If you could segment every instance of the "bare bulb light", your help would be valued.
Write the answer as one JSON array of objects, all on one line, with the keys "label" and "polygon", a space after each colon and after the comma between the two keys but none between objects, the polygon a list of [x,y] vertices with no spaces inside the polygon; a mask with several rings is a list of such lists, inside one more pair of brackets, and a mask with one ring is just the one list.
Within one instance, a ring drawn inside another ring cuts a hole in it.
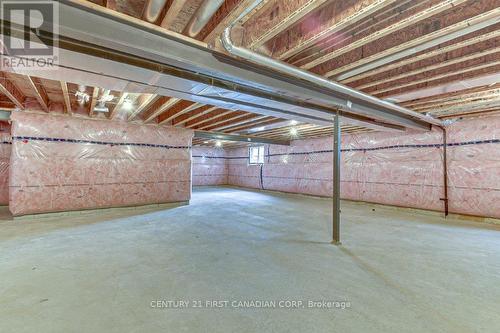
[{"label": "bare bulb light", "polygon": [[222,147],[222,142],[218,140],[217,142],[216,140],[215,146],[218,147]]},{"label": "bare bulb light", "polygon": [[290,135],[293,136],[297,136],[298,132],[297,128],[293,127],[291,128],[290,129]]},{"label": "bare bulb light", "polygon": [[122,106],[124,110],[127,110],[128,111],[132,109],[133,105],[132,101],[129,99],[125,99]]}]

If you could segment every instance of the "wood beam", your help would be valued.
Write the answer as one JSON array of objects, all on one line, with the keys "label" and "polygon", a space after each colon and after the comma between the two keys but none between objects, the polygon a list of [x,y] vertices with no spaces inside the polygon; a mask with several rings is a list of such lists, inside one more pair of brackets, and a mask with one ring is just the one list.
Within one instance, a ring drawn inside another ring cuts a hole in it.
[{"label": "wood beam", "polygon": [[490,40],[495,38],[500,37],[500,30],[496,30],[485,34],[481,34],[472,38],[467,39],[463,41],[439,48],[435,50],[410,57],[403,60],[392,63],[376,69],[371,70],[361,74],[356,75],[344,80],[341,80],[342,83],[348,83],[360,80],[364,78],[385,72],[421,61],[427,59],[439,56],[447,53],[453,51]]},{"label": "wood beam", "polygon": [[434,86],[438,86],[444,83],[448,84],[484,75],[490,73],[498,73],[500,70],[500,61],[496,61],[494,62],[473,67],[469,67],[459,71],[450,72],[432,77],[419,80],[411,81],[407,83],[396,86],[378,90],[370,93],[380,98],[385,98],[391,96],[423,89],[418,85],[425,84],[425,89]]},{"label": "wood beam", "polygon": [[69,90],[67,84],[65,81],[60,81],[61,88],[63,96],[64,104],[64,109],[67,114],[72,115],[71,100],[70,101]]},{"label": "wood beam", "polygon": [[201,115],[196,118],[192,120],[187,122],[185,125],[186,128],[192,128],[208,122],[214,121],[219,118],[226,116],[232,113],[234,113],[234,111],[221,109],[217,109],[217,110],[211,112],[206,114],[207,115]]},{"label": "wood beam", "polygon": [[93,91],[89,105],[89,117],[91,117],[95,116],[94,108],[96,106],[99,93],[99,88],[94,86]]},{"label": "wood beam", "polygon": [[336,66],[336,68],[329,71],[323,75],[329,78],[332,78],[339,74],[347,71],[375,61],[412,48],[433,40],[443,36],[449,35],[453,33],[464,29],[470,26],[478,24],[483,22],[487,22],[496,18],[500,15],[500,8],[497,8],[473,17],[467,20],[461,21],[446,27],[410,40],[404,43],[399,44],[369,56],[361,58],[360,60],[350,62],[350,63],[343,66]]},{"label": "wood beam", "polygon": [[181,101],[180,99],[174,98],[162,97],[155,103],[151,106],[151,112],[146,115],[146,119],[143,122],[148,123],[152,121],[161,114],[175,105]]},{"label": "wood beam", "polygon": [[35,94],[35,97],[40,105],[44,111],[49,112],[49,98],[39,79],[34,77],[26,76],[25,77],[28,84]]},{"label": "wood beam", "polygon": [[250,18],[245,25],[245,38],[248,40],[247,47],[255,50],[274,37],[286,30],[305,16],[311,12],[317,9],[329,0],[296,0],[292,1],[286,0],[271,1],[265,6],[255,16]]},{"label": "wood beam", "polygon": [[244,117],[248,117],[249,115],[253,115],[246,112],[236,111],[230,111],[230,113],[216,120],[209,121],[209,122],[202,126],[199,126],[195,129],[200,129],[205,130],[210,129],[210,128],[220,124],[227,124],[237,119],[243,118]]},{"label": "wood beam", "polygon": [[[425,83],[427,88],[433,85],[443,84],[443,79],[445,79],[462,75],[459,79],[462,79],[484,74],[484,72],[478,73],[480,74],[474,73],[470,74],[472,72],[477,72],[477,71],[486,69],[494,73],[499,71],[500,61],[493,61],[495,62],[486,63],[476,66],[472,67],[468,67],[463,69],[445,73],[439,75],[428,77],[422,79],[416,80],[411,80],[406,83],[381,89],[378,89],[374,91],[370,91],[370,94],[378,96],[382,94],[385,96],[393,95],[395,90],[399,91],[403,88],[406,88],[419,85]],[[420,89],[417,87],[409,89],[411,90]],[[463,75],[468,73],[469,75],[465,77]],[[409,90],[405,90],[406,93]]]},{"label": "wood beam", "polygon": [[[500,52],[500,46],[492,49],[480,51],[475,53],[456,58],[446,61],[439,62],[433,65],[423,67],[410,71],[406,71],[398,75],[391,75],[385,79],[375,80],[371,80],[367,83],[359,86],[353,86],[358,90],[360,90],[379,85],[397,81],[398,80],[434,70],[449,66],[478,58],[481,58],[488,55]],[[434,76],[429,75],[430,79]],[[500,59],[500,53],[498,55]]]},{"label": "wood beam", "polygon": [[113,120],[116,116],[118,113],[124,102],[128,96],[128,93],[126,93],[122,92],[120,95],[116,105],[114,107],[108,115],[108,119]]},{"label": "wood beam", "polygon": [[213,130],[222,131],[230,129],[253,121],[257,121],[266,118],[270,116],[266,116],[254,114],[247,114],[239,119],[238,121],[234,122],[234,120],[231,120],[227,122],[223,123],[219,125],[209,127],[207,130]]},{"label": "wood beam", "polygon": [[181,115],[188,112],[201,106],[201,104],[192,102],[190,101],[181,101],[181,102],[177,104],[173,107],[169,109],[161,115],[160,115],[159,119],[159,123],[160,125],[164,124]]},{"label": "wood beam", "polygon": [[427,9],[417,13],[398,22],[352,42],[340,48],[326,54],[300,67],[306,69],[310,69],[335,58],[348,52],[373,42],[381,38],[405,28],[416,24],[430,17],[438,14],[463,3],[468,0],[445,0]]},{"label": "wood beam", "polygon": [[[282,38],[276,39],[276,43],[273,46],[273,56],[282,60],[286,59],[302,51],[324,39],[366,18],[380,10],[394,3],[399,0],[361,0],[354,3],[347,1],[334,1],[327,5],[320,11],[315,12],[313,16],[308,20],[298,24],[288,32],[288,37],[283,34]],[[258,25],[254,28],[258,29]]]},{"label": "wood beam", "polygon": [[16,107],[22,110],[24,110],[24,102],[25,98],[21,91],[11,82],[4,72],[0,72],[0,92],[1,92],[8,97],[10,101],[15,104]]},{"label": "wood beam", "polygon": [[178,126],[186,123],[201,116],[209,113],[213,111],[218,109],[218,107],[214,107],[209,105],[206,105],[201,107],[182,115],[178,117],[173,120],[173,124],[174,126]]},{"label": "wood beam", "polygon": [[[218,21],[218,24],[213,28],[210,27],[209,24],[203,29],[199,36],[207,43],[213,43],[216,38],[221,35],[224,29],[230,25],[248,9],[256,0],[243,0],[241,1],[236,1],[237,3],[223,19]],[[223,6],[227,5],[225,3]]]},{"label": "wood beam", "polygon": [[264,126],[276,123],[281,122],[284,120],[278,118],[278,119],[267,116],[261,116],[263,117],[258,117],[252,121],[247,122],[235,127],[232,126],[229,128],[224,129],[223,132],[235,133],[236,132],[242,131],[253,128],[259,126]]},{"label": "wood beam", "polygon": [[410,107],[414,110],[418,111],[422,110],[426,110],[430,108],[440,107],[446,105],[450,105],[459,104],[470,101],[475,100],[487,99],[495,97],[500,95],[500,86],[490,89],[483,87],[482,90],[473,89],[472,91],[460,91],[460,94],[445,94],[439,95],[430,99],[428,98],[423,99],[415,101],[411,103],[405,103],[405,107]]},{"label": "wood beam", "polygon": [[158,96],[154,94],[144,94],[140,96],[140,100],[139,104],[135,110],[129,115],[128,120],[129,121],[133,120],[143,111],[156,99],[158,98]]},{"label": "wood beam", "polygon": [[[381,26],[388,22],[402,17],[407,12],[430,0],[426,0],[423,2],[416,2],[413,0],[401,0],[394,6],[387,6],[370,15],[368,19],[364,19],[353,23],[349,25],[340,32],[329,35],[297,54],[287,58],[288,62],[298,67],[332,50],[339,45],[344,44],[362,35],[366,32],[373,31],[377,26]],[[278,48],[284,41],[284,34],[277,37],[273,42],[273,48]],[[290,29],[287,33],[292,36],[296,36],[296,30],[302,25],[298,24]],[[288,38],[293,41],[294,38]]]}]

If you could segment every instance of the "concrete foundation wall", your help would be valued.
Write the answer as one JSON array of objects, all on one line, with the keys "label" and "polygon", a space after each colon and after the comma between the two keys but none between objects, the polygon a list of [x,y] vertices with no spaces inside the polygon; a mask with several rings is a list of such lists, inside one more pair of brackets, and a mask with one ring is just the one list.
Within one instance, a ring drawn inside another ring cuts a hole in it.
[{"label": "concrete foundation wall", "polygon": [[[442,130],[436,129],[426,133],[411,131],[400,133],[370,133],[342,136],[341,198],[406,207],[443,211],[444,180]],[[449,210],[455,213],[491,217],[500,217],[498,206],[500,199],[500,116],[492,116],[458,121],[448,127],[448,146]],[[246,187],[325,196],[332,196],[332,157],[333,141],[332,137],[294,141],[290,147],[267,145],[265,165],[248,165],[248,152],[246,148],[227,150],[228,176],[228,184]]]},{"label": "concrete foundation wall", "polygon": [[193,164],[192,163],[193,176],[192,178],[194,186],[219,185],[224,185],[228,184],[228,165],[225,159],[226,155],[224,149],[220,149],[207,147],[193,147],[192,158]]},{"label": "concrete foundation wall", "polygon": [[68,117],[14,112],[11,117],[12,121],[12,148],[10,174],[9,208],[13,215],[18,215],[62,211],[176,202],[189,200],[191,192],[191,152],[190,148],[193,131],[183,129],[130,124],[119,122],[86,120]]}]

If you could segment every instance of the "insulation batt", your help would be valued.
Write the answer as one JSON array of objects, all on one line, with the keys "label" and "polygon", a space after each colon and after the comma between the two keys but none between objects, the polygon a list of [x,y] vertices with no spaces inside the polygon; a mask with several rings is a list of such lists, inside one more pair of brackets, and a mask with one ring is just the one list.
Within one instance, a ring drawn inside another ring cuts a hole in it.
[{"label": "insulation batt", "polygon": [[[191,191],[191,149],[192,131],[178,128],[131,124],[122,122],[98,121],[70,117],[12,112],[12,134],[13,140],[11,157],[9,207],[14,216],[19,215],[61,211],[127,206],[186,201],[190,199]],[[167,145],[176,147],[160,147],[142,146],[137,144]]]},{"label": "insulation batt", "polygon": [[193,172],[193,186],[222,185],[226,185],[228,181],[227,177],[228,175],[228,166],[225,160],[225,153],[224,149],[220,149],[207,147],[193,147],[193,166],[192,164]]},{"label": "insulation batt", "polygon": [[11,144],[10,125],[4,122],[0,122],[0,205],[8,205],[9,201],[9,167],[11,151]]},{"label": "insulation batt", "polygon": [[[444,191],[443,184],[443,138],[441,129],[435,129],[429,132],[412,131],[397,133],[374,132],[342,136],[341,196],[345,199],[414,208],[442,211]],[[500,218],[500,130],[500,115],[467,119],[458,121],[447,127],[448,146],[449,208],[450,212],[469,215]],[[248,165],[248,148],[226,149],[224,158],[220,152],[204,151],[205,156],[220,156],[219,164],[224,160],[227,165],[227,181],[228,185],[331,197],[332,189],[332,159],[333,137],[322,138],[293,141],[291,146],[266,145],[265,165]],[[214,185],[213,179],[223,170],[220,166],[215,173],[212,168],[213,159],[196,159],[197,174],[207,176],[205,180],[196,179],[197,185]]]}]

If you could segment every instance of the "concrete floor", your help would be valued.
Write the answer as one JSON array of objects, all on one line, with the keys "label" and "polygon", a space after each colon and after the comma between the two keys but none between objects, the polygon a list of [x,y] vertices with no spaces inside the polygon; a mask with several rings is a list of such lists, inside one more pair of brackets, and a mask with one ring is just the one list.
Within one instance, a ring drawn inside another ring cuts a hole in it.
[{"label": "concrete floor", "polygon": [[[343,203],[343,247],[329,245],[328,227],[331,211],[330,200],[307,197],[210,187],[195,190],[190,206],[159,210],[143,209],[10,221],[4,209],[0,216],[0,273],[0,332],[369,332],[500,332],[500,227],[447,220],[434,216],[347,202]],[[242,308],[234,301],[257,300],[267,301],[302,300],[304,308],[272,308]],[[308,300],[347,301],[346,308],[320,309],[308,307]],[[191,302],[189,308],[151,308],[153,300],[183,300]],[[228,300],[226,308],[193,308],[194,301]]]}]

